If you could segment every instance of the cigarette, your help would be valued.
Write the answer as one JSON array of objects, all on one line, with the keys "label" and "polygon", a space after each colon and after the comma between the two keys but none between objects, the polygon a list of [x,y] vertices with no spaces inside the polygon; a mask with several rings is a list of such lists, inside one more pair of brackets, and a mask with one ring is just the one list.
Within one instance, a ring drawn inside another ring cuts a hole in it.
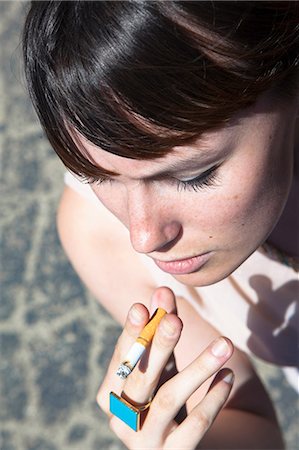
[{"label": "cigarette", "polygon": [[166,313],[164,309],[158,307],[152,316],[141,332],[139,336],[130,349],[125,359],[121,364],[118,369],[116,373],[120,378],[125,379],[127,378],[139,361],[144,353],[147,347],[152,340],[154,335],[161,320]]}]

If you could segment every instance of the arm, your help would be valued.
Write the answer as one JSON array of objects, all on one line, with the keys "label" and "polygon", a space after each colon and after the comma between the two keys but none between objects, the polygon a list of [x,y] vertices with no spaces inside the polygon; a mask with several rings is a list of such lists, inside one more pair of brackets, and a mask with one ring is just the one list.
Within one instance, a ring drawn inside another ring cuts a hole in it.
[{"label": "arm", "polygon": [[[118,322],[124,323],[127,311],[134,302],[141,301],[148,307],[155,285],[141,265],[138,257],[131,248],[127,232],[111,214],[102,207],[98,208],[67,187],[61,201],[58,213],[58,229],[62,243],[76,271],[92,293]],[[217,418],[210,431],[202,441],[202,448],[239,449],[283,448],[281,436],[270,400],[247,357],[236,349],[227,366],[234,371],[236,379],[230,400]],[[185,326],[175,352],[178,367],[180,371],[193,360],[219,333],[202,319],[183,298],[177,298],[178,313]],[[187,405],[190,410],[202,399],[211,381],[209,378],[190,399]],[[197,346],[190,346],[190,342],[196,342]]]},{"label": "arm", "polygon": [[[284,448],[282,437],[271,401],[265,389],[255,371],[247,355],[236,348],[233,355],[225,366],[233,370],[235,374],[235,382],[227,404],[217,417],[213,425],[201,442],[201,448],[210,449],[239,449],[280,449]],[[178,368],[180,370],[188,363],[187,358],[194,358],[214,339],[219,335],[217,331],[198,316],[190,304],[181,298],[177,299],[179,316],[184,323],[188,323],[188,327],[184,327],[176,352]],[[205,393],[211,380],[207,380],[189,401],[189,409],[193,408],[196,403],[201,400]],[[189,342],[200,342],[199,346],[190,348]]]}]

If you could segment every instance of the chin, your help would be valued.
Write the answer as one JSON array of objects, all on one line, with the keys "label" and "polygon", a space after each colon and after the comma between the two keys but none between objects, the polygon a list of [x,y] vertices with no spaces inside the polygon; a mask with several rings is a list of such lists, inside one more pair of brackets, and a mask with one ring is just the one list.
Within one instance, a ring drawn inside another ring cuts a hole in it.
[{"label": "chin", "polygon": [[196,287],[209,286],[213,284],[217,283],[227,277],[223,276],[224,277],[208,275],[204,276],[200,275],[197,273],[189,273],[191,274],[181,275],[172,275],[176,280],[185,285],[188,286]]},{"label": "chin", "polygon": [[188,286],[195,287],[200,287],[212,285],[226,278],[230,273],[222,275],[218,274],[206,273],[193,272],[195,273],[186,274],[182,275],[173,275],[174,278],[181,283]]}]

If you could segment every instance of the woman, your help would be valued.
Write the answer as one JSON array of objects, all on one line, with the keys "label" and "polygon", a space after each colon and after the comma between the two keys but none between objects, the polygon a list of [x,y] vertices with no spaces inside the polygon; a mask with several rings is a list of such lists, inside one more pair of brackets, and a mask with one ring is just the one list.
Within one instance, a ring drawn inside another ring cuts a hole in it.
[{"label": "woman", "polygon": [[[58,228],[64,248],[80,277],[113,317],[125,326],[98,395],[98,403],[110,417],[111,427],[128,448],[260,448],[283,448],[283,443],[271,403],[250,362],[251,353],[284,368],[290,382],[295,384],[297,379],[296,342],[296,308],[298,256],[298,213],[295,194],[299,182],[296,167],[296,117],[298,109],[298,2],[126,2],[33,2],[24,29],[24,58],[29,90],[40,120],[53,147],[69,170],[58,213]],[[157,306],[169,312],[160,323],[149,353],[126,380],[119,379],[114,373]],[[136,407],[146,405],[146,418],[137,434],[109,412],[109,391],[120,395],[120,401]]]}]

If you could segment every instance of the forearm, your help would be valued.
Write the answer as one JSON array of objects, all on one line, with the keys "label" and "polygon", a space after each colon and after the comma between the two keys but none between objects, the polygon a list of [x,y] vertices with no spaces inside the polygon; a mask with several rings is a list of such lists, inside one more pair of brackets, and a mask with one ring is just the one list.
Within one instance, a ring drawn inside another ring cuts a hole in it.
[{"label": "forearm", "polygon": [[210,430],[201,441],[199,448],[211,450],[216,449],[223,450],[227,449],[232,450],[255,450],[259,450],[270,449],[268,450],[284,449],[284,445],[282,435],[278,425],[274,421],[245,411],[230,409],[224,409],[218,416]]}]

